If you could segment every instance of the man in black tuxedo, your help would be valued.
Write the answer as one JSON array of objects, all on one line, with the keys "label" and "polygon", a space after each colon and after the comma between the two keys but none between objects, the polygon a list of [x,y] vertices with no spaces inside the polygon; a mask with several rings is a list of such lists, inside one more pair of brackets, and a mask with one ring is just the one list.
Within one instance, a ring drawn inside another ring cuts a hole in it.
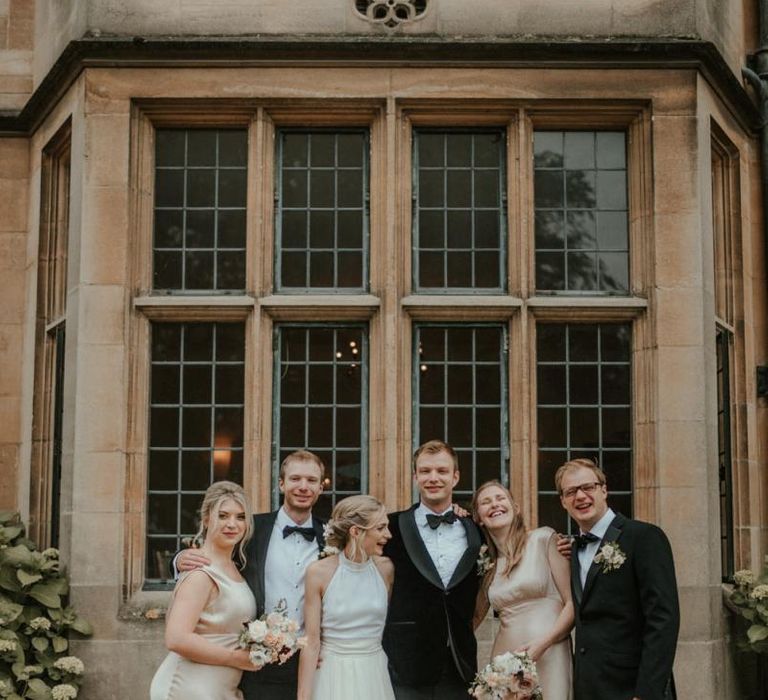
[{"label": "man in black tuxedo", "polygon": [[457,517],[452,508],[452,492],[459,478],[457,458],[453,449],[443,441],[433,440],[419,447],[413,457],[414,479],[420,494],[420,502],[408,510],[390,514],[391,539],[383,551],[395,565],[395,577],[383,642],[388,657],[395,694],[398,700],[466,700],[468,686],[475,676],[477,650],[472,621],[479,581],[476,562],[481,544],[480,532],[470,518]]},{"label": "man in black tuxedo", "polygon": [[571,579],[575,613],[574,700],[669,700],[675,697],[672,669],[679,627],[679,605],[671,547],[661,528],[616,514],[608,507],[605,473],[590,459],[574,459],[561,466],[555,476],[555,483],[564,508],[581,528],[574,541],[571,559]]},{"label": "man in black tuxedo", "polygon": [[[288,615],[299,622],[303,630],[304,575],[306,567],[318,558],[319,552],[324,545],[322,521],[312,515],[312,509],[320,496],[325,469],[321,460],[312,452],[301,450],[287,456],[280,466],[279,487],[284,496],[284,504],[277,511],[253,515],[253,535],[245,550],[247,562],[242,574],[255,594],[258,616],[273,610],[281,598],[286,600]],[[297,697],[298,653],[283,665],[270,664],[257,672],[244,672],[240,686],[246,700],[284,700]],[[208,560],[192,548],[179,553],[176,564],[181,572],[207,564]]]}]

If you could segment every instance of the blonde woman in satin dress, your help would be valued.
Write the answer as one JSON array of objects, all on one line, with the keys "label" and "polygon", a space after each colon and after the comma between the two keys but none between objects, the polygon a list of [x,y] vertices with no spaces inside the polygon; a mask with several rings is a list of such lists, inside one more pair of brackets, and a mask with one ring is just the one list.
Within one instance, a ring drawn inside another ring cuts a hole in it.
[{"label": "blonde woman in satin dress", "polygon": [[526,651],[536,663],[544,700],[572,700],[572,666],[570,632],[574,622],[574,612],[570,588],[570,569],[568,561],[559,554],[556,547],[557,537],[556,532],[547,526],[527,531],[520,509],[509,490],[497,481],[490,481],[479,487],[474,496],[472,506],[474,517],[485,534],[491,559],[495,564],[486,574],[479,593],[475,617],[476,627],[483,620],[490,604],[499,615],[500,625],[492,650],[492,657],[511,651]]},{"label": "blonde woman in satin dress", "polygon": [[169,652],[154,676],[150,691],[150,700],[243,700],[238,687],[243,670],[254,670],[246,650],[237,648],[237,640],[244,621],[253,619],[256,611],[255,600],[250,588],[237,569],[245,563],[244,546],[250,537],[252,518],[242,487],[232,482],[222,481],[213,483],[205,494],[201,508],[201,529],[197,536],[203,539],[201,551],[210,561],[209,565],[182,574],[176,585],[166,622],[165,641]]},{"label": "blonde woman in satin dress", "polygon": [[[385,506],[371,496],[360,495],[347,497],[337,504],[326,526],[326,546],[334,547],[338,552],[310,565],[306,571],[304,616],[307,644],[300,655],[297,700],[395,700],[388,670],[387,658],[381,643],[394,576],[394,567],[390,559],[383,556],[383,547],[391,537]],[[316,668],[319,656],[323,662]]]}]

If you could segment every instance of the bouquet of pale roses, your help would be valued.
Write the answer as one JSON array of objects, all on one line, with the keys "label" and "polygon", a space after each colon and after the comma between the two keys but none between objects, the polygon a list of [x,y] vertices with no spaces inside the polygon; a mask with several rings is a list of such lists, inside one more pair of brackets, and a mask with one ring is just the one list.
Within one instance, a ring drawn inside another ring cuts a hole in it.
[{"label": "bouquet of pale roses", "polygon": [[535,664],[526,652],[509,652],[497,656],[477,674],[469,690],[470,695],[481,700],[541,700],[543,696],[539,682]]},{"label": "bouquet of pale roses", "polygon": [[248,649],[251,662],[257,671],[270,663],[283,664],[300,649],[305,645],[306,637],[297,637],[298,623],[286,615],[286,601],[282,598],[273,612],[263,615],[258,619],[243,623],[244,628],[239,637],[239,647]]}]

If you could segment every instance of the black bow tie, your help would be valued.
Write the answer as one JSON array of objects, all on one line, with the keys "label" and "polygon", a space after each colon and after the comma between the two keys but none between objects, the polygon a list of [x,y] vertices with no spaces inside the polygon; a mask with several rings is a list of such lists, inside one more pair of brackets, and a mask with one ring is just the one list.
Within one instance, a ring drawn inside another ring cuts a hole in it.
[{"label": "black bow tie", "polygon": [[297,533],[304,537],[309,542],[313,541],[316,537],[315,529],[311,527],[287,526],[283,527],[283,537],[286,538],[293,533]]},{"label": "black bow tie", "polygon": [[437,529],[441,523],[452,524],[458,519],[453,509],[441,515],[429,514],[426,515],[427,523],[431,529]]},{"label": "black bow tie", "polygon": [[574,536],[574,544],[577,549],[582,549],[586,547],[589,543],[598,541],[601,539],[595,535],[591,533],[582,533]]}]

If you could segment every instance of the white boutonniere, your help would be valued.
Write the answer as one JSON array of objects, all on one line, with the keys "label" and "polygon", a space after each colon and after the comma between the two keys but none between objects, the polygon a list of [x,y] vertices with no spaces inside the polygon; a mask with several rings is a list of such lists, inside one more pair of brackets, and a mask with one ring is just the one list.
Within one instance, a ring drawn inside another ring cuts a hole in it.
[{"label": "white boutonniere", "polygon": [[626,562],[626,555],[621,549],[617,542],[608,542],[601,547],[594,559],[594,562],[600,565],[604,574],[618,569]]},{"label": "white boutonniere", "polygon": [[477,573],[479,576],[483,576],[495,566],[495,562],[491,558],[487,545],[484,544],[480,547],[477,562]]},{"label": "white boutonniere", "polygon": [[[340,552],[339,548],[331,545],[326,545],[319,550],[318,559],[321,559],[338,554]],[[329,520],[323,527],[323,538],[325,542],[333,532],[333,521]]]}]

